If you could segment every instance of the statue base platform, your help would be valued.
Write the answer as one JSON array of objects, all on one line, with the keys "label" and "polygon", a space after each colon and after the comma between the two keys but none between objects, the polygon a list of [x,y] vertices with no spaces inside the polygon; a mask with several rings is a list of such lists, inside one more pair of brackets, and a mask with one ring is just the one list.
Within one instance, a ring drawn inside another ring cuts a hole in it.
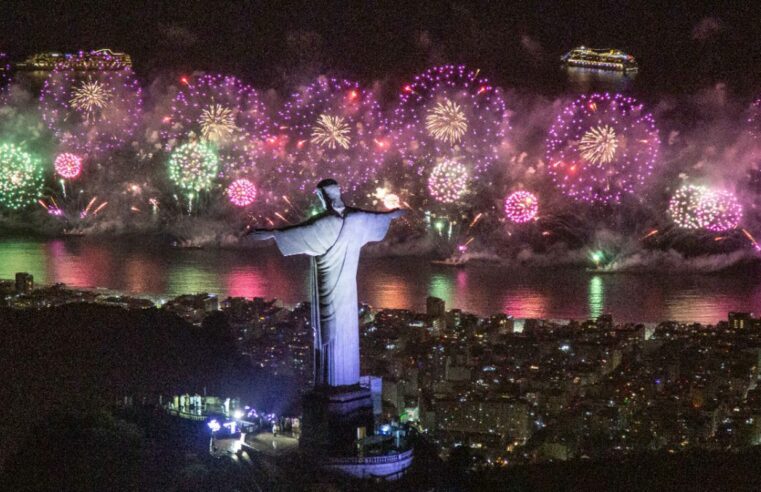
[{"label": "statue base platform", "polygon": [[[354,454],[357,439],[373,433],[374,427],[373,405],[370,391],[357,385],[349,386],[315,388],[304,396],[303,403],[302,430],[300,440],[300,447],[305,450],[321,453],[327,453],[332,456],[350,456]],[[363,427],[365,431],[357,431]]]}]

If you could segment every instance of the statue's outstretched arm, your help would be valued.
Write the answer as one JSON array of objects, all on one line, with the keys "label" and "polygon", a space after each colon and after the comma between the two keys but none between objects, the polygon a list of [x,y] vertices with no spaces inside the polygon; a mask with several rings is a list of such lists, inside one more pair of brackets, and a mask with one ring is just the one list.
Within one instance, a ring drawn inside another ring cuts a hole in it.
[{"label": "statue's outstretched arm", "polygon": [[384,211],[363,210],[361,211],[368,214],[375,215],[390,216],[390,219],[394,219],[399,218],[407,214],[405,209],[396,208],[395,209]]},{"label": "statue's outstretched arm", "polygon": [[254,240],[260,241],[274,239],[275,235],[275,231],[266,229],[254,229],[246,234]]},{"label": "statue's outstretched arm", "polygon": [[286,226],[279,228],[270,229],[262,228],[256,228],[246,233],[250,237],[255,240],[267,240],[276,238],[277,233],[296,229],[313,224],[316,219],[316,217],[299,224]]},{"label": "statue's outstretched arm", "polygon": [[401,209],[396,209],[388,211],[364,211],[364,233],[365,235],[363,243],[381,241],[385,236],[390,225],[391,221],[404,215],[405,211]]}]

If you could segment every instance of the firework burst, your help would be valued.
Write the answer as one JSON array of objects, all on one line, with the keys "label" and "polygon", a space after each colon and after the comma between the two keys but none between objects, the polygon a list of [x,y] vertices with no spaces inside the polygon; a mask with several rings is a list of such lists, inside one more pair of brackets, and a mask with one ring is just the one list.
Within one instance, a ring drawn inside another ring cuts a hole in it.
[{"label": "firework burst", "polygon": [[349,193],[372,181],[384,159],[388,148],[386,125],[379,105],[373,93],[362,89],[356,82],[320,77],[311,84],[294,93],[279,114],[279,134],[274,145],[277,162],[276,175],[283,188],[296,188],[304,190],[326,176],[335,177]]},{"label": "firework burst", "polygon": [[61,143],[67,147],[83,154],[95,154],[114,149],[124,144],[135,132],[140,123],[142,106],[142,92],[129,66],[113,67],[107,57],[100,58],[96,55],[89,71],[85,72],[76,69],[77,57],[60,64],[51,72],[44,84],[40,97],[40,108],[45,122]]},{"label": "firework burst", "polygon": [[174,182],[177,187],[191,199],[200,193],[208,190],[213,186],[219,170],[219,160],[216,154],[208,145],[201,142],[192,142],[183,145],[174,150],[169,158],[168,167],[169,178]]},{"label": "firework burst", "polygon": [[513,222],[519,224],[525,223],[535,219],[538,213],[538,200],[535,195],[527,191],[516,191],[508,196],[505,200],[504,207],[505,213],[508,219]]},{"label": "firework burst", "polygon": [[[498,157],[506,143],[506,136],[509,130],[508,114],[501,90],[495,87],[476,70],[471,70],[464,66],[444,65],[432,68],[414,77],[413,81],[403,86],[391,123],[395,146],[405,164],[418,168],[418,174],[425,174],[427,167],[442,158],[451,158],[467,164],[471,175],[483,175]],[[480,180],[477,185],[488,187],[488,180]]]},{"label": "firework burst", "polygon": [[437,103],[426,117],[426,128],[430,135],[441,141],[447,142],[452,145],[460,142],[468,128],[467,119],[460,106],[447,98],[442,102]]},{"label": "firework burst", "polygon": [[746,122],[747,124],[747,131],[753,139],[761,139],[761,96],[760,98],[755,99],[748,109]]},{"label": "firework burst", "polygon": [[68,153],[62,153],[57,155],[54,161],[54,169],[59,176],[65,179],[73,179],[80,175],[82,168],[82,158],[76,154]]},{"label": "firework burst", "polygon": [[660,142],[652,116],[644,112],[641,104],[632,98],[616,94],[592,94],[582,96],[565,108],[558,116],[549,131],[546,143],[546,157],[549,173],[556,185],[568,196],[577,200],[598,203],[619,203],[624,196],[642,188],[647,178],[651,175],[657,159]]},{"label": "firework burst", "polygon": [[11,210],[20,210],[34,203],[42,195],[43,181],[43,169],[38,160],[20,147],[13,144],[5,143],[0,145],[0,187],[0,207]]},{"label": "firework burst", "polygon": [[11,66],[5,53],[0,52],[0,103],[2,103],[5,98],[11,77]]},{"label": "firework burst", "polygon": [[595,127],[586,132],[581,139],[578,146],[579,152],[583,159],[595,164],[606,164],[612,161],[615,155],[618,146],[618,142],[614,128],[607,125],[599,127]]},{"label": "firework burst", "polygon": [[318,119],[312,131],[312,135],[311,142],[320,145],[324,146],[330,149],[335,149],[338,145],[344,149],[349,149],[351,129],[343,117],[323,114]]},{"label": "firework burst", "polygon": [[441,203],[446,204],[450,204],[455,202],[462,198],[466,193],[468,189],[469,176],[467,168],[462,163],[449,159],[444,159],[433,168],[428,179],[428,189],[432,198]]},{"label": "firework burst", "polygon": [[249,205],[255,201],[257,192],[256,186],[249,180],[244,178],[240,178],[232,182],[227,188],[226,192],[231,203],[238,207],[244,207]]},{"label": "firework burst", "polygon": [[70,106],[84,114],[85,120],[90,122],[96,119],[96,113],[105,109],[111,98],[111,92],[100,81],[86,80],[72,90],[72,96],[69,102]]},{"label": "firework burst", "polygon": [[184,79],[167,115],[163,119],[162,137],[167,151],[171,151],[185,143],[197,140],[214,146],[219,160],[222,174],[233,176],[240,172],[255,173],[257,161],[263,153],[265,144],[271,129],[267,110],[257,91],[235,77],[218,75],[203,75],[190,79]]},{"label": "firework burst", "polygon": [[721,232],[737,228],[742,218],[742,207],[736,197],[729,192],[721,190],[715,190],[702,186],[686,185],[679,188],[674,194],[669,203],[669,214],[676,225],[681,228],[694,230],[703,229],[713,232]]},{"label": "firework burst", "polygon": [[207,108],[203,109],[199,118],[199,122],[202,138],[218,145],[229,140],[237,130],[234,113],[231,109],[218,104],[213,104]]}]

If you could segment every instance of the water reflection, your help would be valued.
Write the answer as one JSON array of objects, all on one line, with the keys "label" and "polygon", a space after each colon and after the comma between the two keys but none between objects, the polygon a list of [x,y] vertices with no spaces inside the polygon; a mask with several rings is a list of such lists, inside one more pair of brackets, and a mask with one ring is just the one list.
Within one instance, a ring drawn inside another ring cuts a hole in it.
[{"label": "water reflection", "polygon": [[547,305],[547,297],[538,291],[527,288],[518,288],[507,293],[502,302],[502,312],[509,314],[517,318],[535,318],[556,317],[554,316],[545,316],[548,312]]},{"label": "water reflection", "polygon": [[219,276],[215,271],[200,266],[192,265],[175,265],[170,270],[167,277],[167,290],[171,292],[193,294],[206,292],[215,293],[220,291]]},{"label": "water reflection", "polygon": [[453,280],[451,275],[446,275],[443,273],[439,272],[433,274],[430,279],[428,289],[428,295],[430,296],[437,297],[444,300],[447,306],[453,306],[454,301],[453,294]]},{"label": "water reflection", "polygon": [[567,67],[563,69],[566,71],[569,85],[573,91],[578,92],[622,92],[630,88],[637,72],[625,74],[621,72],[601,70],[592,68],[574,67]]},{"label": "water reflection", "polygon": [[84,287],[97,287],[119,276],[113,269],[113,254],[96,243],[76,242],[67,242],[63,240],[54,240],[49,243],[48,248],[49,255],[47,261],[49,276],[53,278],[55,282]]},{"label": "water reflection", "polygon": [[159,262],[144,256],[131,257],[126,259],[124,266],[124,274],[125,284],[123,288],[128,292],[139,293],[137,292],[156,293],[164,291],[166,287],[163,276],[155,274],[162,270]]},{"label": "water reflection", "polygon": [[0,278],[5,279],[12,278],[16,272],[27,272],[32,274],[36,281],[46,283],[48,280],[46,260],[48,256],[44,243],[40,243],[28,241],[16,241],[8,243],[0,243]]},{"label": "water reflection", "polygon": [[374,300],[370,303],[374,306],[383,306],[396,309],[403,309],[409,307],[409,301],[414,295],[411,290],[409,282],[405,282],[404,279],[391,272],[379,272],[373,280],[373,284],[377,293]]},{"label": "water reflection", "polygon": [[268,293],[265,288],[261,272],[251,267],[246,268],[237,268],[227,274],[226,282],[228,295],[236,297],[244,297],[248,298],[257,297],[268,297]]},{"label": "water reflection", "polygon": [[598,274],[589,279],[588,296],[588,310],[590,319],[596,319],[604,313],[604,308],[605,304],[603,279]]},{"label": "water reflection", "polygon": [[[362,259],[358,278],[359,300],[372,306],[424,310],[426,295],[443,298],[449,307],[485,315],[502,312],[519,317],[569,319],[586,319],[610,312],[617,321],[658,321],[668,319],[714,323],[725,318],[727,311],[761,311],[761,267],[745,268],[740,272],[712,275],[591,275],[581,270],[515,270],[488,265],[447,268],[432,266],[423,258],[369,258]],[[308,261],[304,258],[282,258],[274,247],[243,252],[226,250],[178,250],[150,244],[68,238],[60,241],[0,240],[0,279],[10,279],[18,270],[33,273],[37,284],[62,282],[74,287],[100,287],[166,297],[187,293],[208,292],[233,296],[278,298],[288,306],[308,299]]]}]

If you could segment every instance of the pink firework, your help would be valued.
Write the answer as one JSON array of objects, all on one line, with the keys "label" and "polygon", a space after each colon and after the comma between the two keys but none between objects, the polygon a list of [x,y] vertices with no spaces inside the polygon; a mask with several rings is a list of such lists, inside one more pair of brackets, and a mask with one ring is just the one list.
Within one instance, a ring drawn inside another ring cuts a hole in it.
[{"label": "pink firework", "polygon": [[504,208],[507,218],[514,223],[520,224],[528,222],[536,218],[538,211],[538,200],[536,196],[530,192],[521,190],[511,194],[505,199]]},{"label": "pink firework", "polygon": [[623,197],[641,189],[652,172],[656,163],[660,141],[653,117],[644,111],[642,105],[632,98],[616,94],[606,94],[583,95],[563,109],[550,129],[546,142],[546,159],[549,173],[558,188],[573,199],[595,203],[619,203]]},{"label": "pink firework", "polygon": [[713,232],[721,232],[737,228],[742,220],[743,210],[742,206],[735,195],[728,191],[714,189],[703,186],[685,185],[676,190],[669,204],[669,214],[677,226],[686,229],[703,229]]},{"label": "pink firework", "polygon": [[280,113],[276,151],[278,163],[278,176],[289,184],[302,190],[310,188],[322,178],[333,177],[347,189],[352,190],[370,182],[375,176],[384,158],[389,145],[385,122],[378,102],[372,92],[362,89],[356,82],[320,77],[316,81],[293,94]]},{"label": "pink firework", "polygon": [[227,188],[226,192],[231,203],[236,206],[240,207],[244,207],[249,205],[255,201],[257,193],[256,187],[249,179],[241,178],[232,182]]},{"label": "pink firework", "polygon": [[267,110],[258,93],[254,88],[235,77],[219,75],[204,75],[192,78],[182,77],[179,91],[173,101],[170,111],[163,119],[162,136],[167,152],[192,140],[200,140],[213,146],[219,157],[223,174],[230,174],[242,170],[249,171],[254,168],[270,132],[270,121]]},{"label": "pink firework", "polygon": [[698,213],[702,218],[705,228],[710,231],[715,232],[721,232],[737,228],[742,218],[743,210],[741,205],[735,195],[728,191],[720,190],[715,190],[704,195],[700,204]]},{"label": "pink firework", "polygon": [[61,153],[55,158],[54,167],[57,174],[63,178],[68,179],[72,179],[78,177],[82,170],[82,158],[72,153]]},{"label": "pink firework", "polygon": [[747,121],[747,131],[754,139],[758,140],[761,136],[761,97],[758,97],[751,105],[748,111]]},{"label": "pink firework", "polygon": [[484,173],[498,157],[509,129],[508,114],[501,90],[493,85],[476,70],[470,69],[463,65],[444,65],[430,68],[403,86],[391,124],[396,146],[405,163],[412,166],[424,167],[441,158],[453,158],[469,164],[471,174],[475,176]]},{"label": "pink firework", "polygon": [[[62,144],[84,154],[94,154],[114,149],[124,144],[136,131],[141,119],[142,93],[130,67],[116,64],[107,56],[90,54],[72,58],[60,63],[48,76],[40,95],[40,107],[44,121]],[[88,70],[77,69],[78,59],[87,56]]]},{"label": "pink firework", "polygon": [[1,103],[7,91],[10,79],[11,67],[6,54],[1,52],[0,53],[0,101]]}]

